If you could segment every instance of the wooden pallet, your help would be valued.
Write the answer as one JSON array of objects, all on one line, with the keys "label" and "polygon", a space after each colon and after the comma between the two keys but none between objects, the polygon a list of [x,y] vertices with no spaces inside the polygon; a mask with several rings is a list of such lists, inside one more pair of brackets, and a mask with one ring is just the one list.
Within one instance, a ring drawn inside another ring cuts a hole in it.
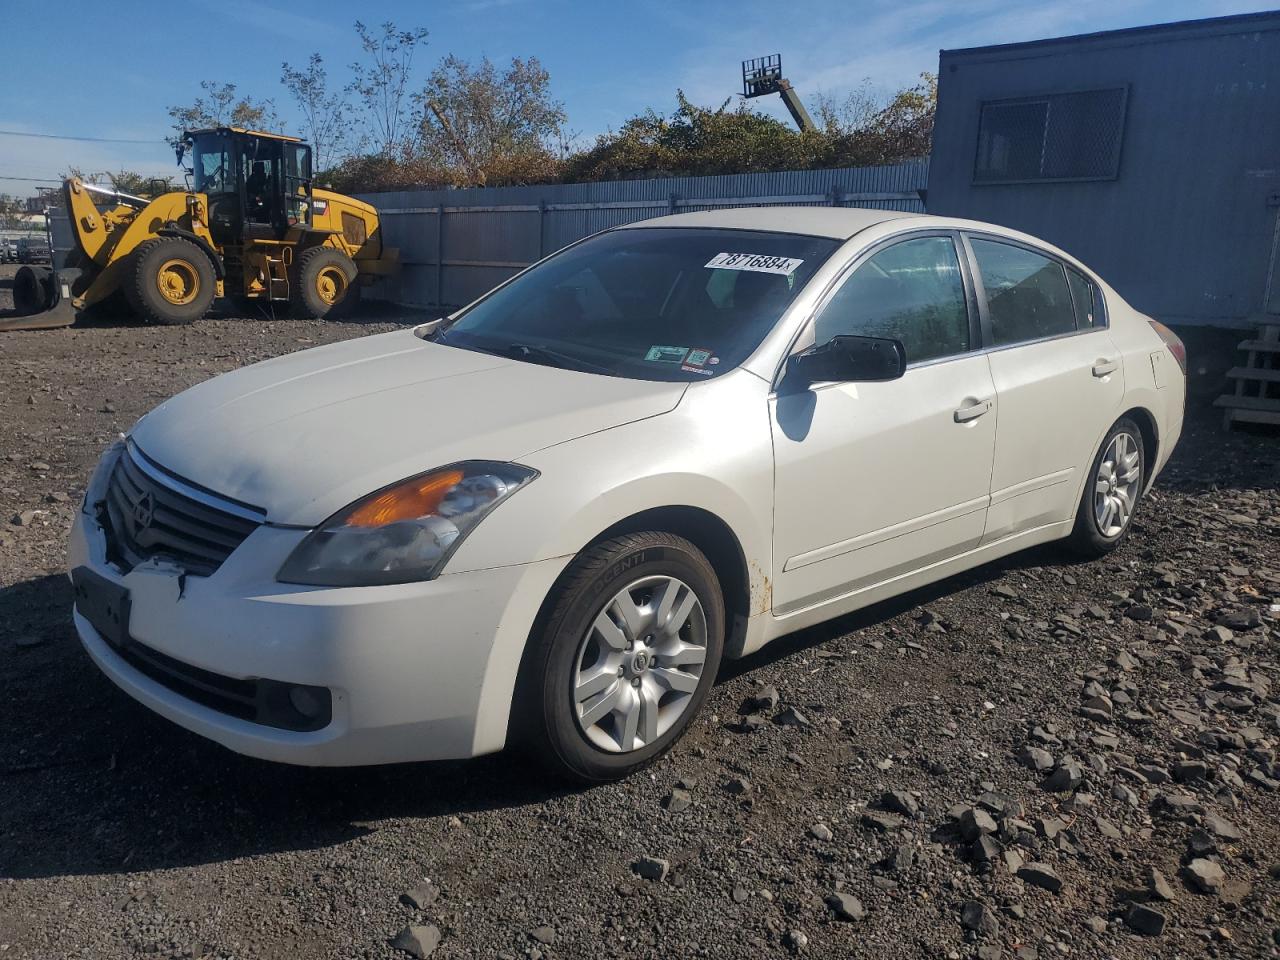
[{"label": "wooden pallet", "polygon": [[1234,381],[1234,392],[1222,395],[1215,402],[1215,406],[1224,409],[1224,428],[1229,429],[1236,423],[1255,423],[1280,425],[1280,322],[1263,324],[1256,337],[1239,342],[1238,348],[1246,354],[1245,364],[1228,370],[1228,378]]}]

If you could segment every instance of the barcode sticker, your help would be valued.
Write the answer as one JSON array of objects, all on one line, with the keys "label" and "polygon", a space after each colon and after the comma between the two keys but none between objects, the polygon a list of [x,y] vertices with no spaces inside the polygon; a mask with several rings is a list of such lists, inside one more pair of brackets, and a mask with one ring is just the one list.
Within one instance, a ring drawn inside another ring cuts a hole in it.
[{"label": "barcode sticker", "polygon": [[805,261],[801,259],[745,253],[734,253],[724,252],[718,254],[711,260],[705,264],[705,268],[761,272],[782,275],[790,275]]}]

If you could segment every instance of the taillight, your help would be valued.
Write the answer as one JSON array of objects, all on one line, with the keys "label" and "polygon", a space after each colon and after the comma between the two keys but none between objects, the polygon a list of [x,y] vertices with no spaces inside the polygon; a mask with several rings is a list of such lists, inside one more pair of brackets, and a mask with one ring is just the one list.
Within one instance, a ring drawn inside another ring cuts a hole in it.
[{"label": "taillight", "polygon": [[1172,330],[1160,322],[1152,320],[1148,322],[1164,342],[1177,361],[1184,376],[1187,372],[1187,358],[1185,344]]}]

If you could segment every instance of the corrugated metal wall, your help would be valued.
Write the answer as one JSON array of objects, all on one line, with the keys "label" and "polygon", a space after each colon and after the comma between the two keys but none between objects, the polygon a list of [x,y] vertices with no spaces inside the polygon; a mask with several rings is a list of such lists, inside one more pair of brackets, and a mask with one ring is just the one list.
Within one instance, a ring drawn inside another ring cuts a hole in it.
[{"label": "corrugated metal wall", "polygon": [[676,212],[771,204],[856,206],[923,212],[920,194],[929,176],[927,159],[899,164],[874,167],[520,187],[392,192],[361,196],[380,209],[385,242],[401,249],[401,273],[374,288],[374,294],[400,303],[425,307],[466,304],[526,265],[578,239],[613,226]]},{"label": "corrugated metal wall", "polygon": [[[1139,310],[1169,321],[1230,326],[1252,325],[1267,309],[1280,312],[1280,24],[1280,12],[1119,31],[1029,44],[943,52],[940,64],[939,99],[928,193],[928,212],[989,221],[1020,229],[1059,245],[1095,269]],[[979,118],[983,102],[1119,87],[1128,91],[1117,178],[1092,181],[987,184],[975,181]]]}]

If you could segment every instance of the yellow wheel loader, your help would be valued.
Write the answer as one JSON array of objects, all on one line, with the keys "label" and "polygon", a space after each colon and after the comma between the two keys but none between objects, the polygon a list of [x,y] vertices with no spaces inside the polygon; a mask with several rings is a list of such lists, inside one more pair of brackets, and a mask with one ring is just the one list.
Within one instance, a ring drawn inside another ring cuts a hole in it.
[{"label": "yellow wheel loader", "polygon": [[311,147],[293,137],[229,127],[186,132],[179,148],[179,162],[189,148],[192,162],[190,188],[145,199],[69,179],[61,189],[71,238],[60,245],[55,234],[53,267],[21,267],[13,282],[16,317],[0,320],[0,329],[37,329],[71,325],[82,312],[122,304],[146,322],[185,325],[203,317],[217,296],[286,311],[297,317],[339,317],[357,304],[362,287],[398,269],[398,250],[384,246],[376,208],[356,199],[312,186]]}]

